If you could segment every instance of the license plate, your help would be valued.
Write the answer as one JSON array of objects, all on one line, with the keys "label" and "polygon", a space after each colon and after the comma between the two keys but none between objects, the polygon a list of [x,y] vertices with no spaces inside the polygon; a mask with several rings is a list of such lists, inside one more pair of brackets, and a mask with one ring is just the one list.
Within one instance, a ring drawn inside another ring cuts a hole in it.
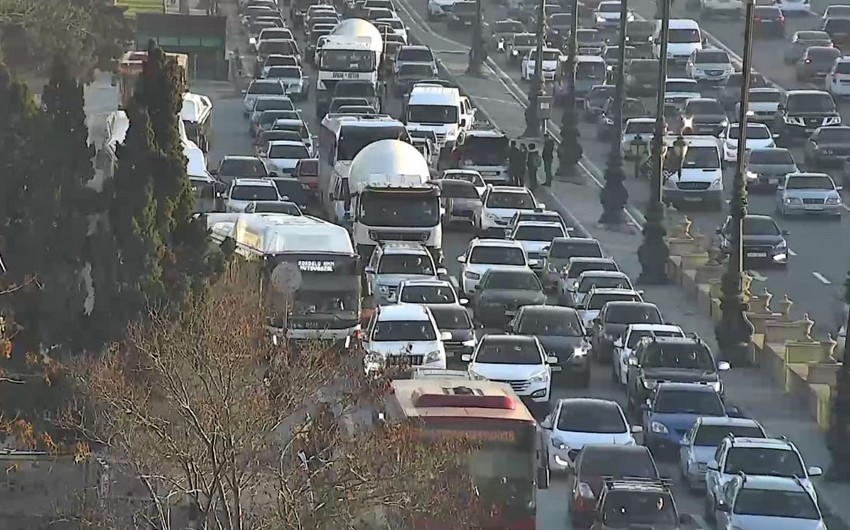
[{"label": "license plate", "polygon": [[818,211],[823,210],[823,206],[819,205],[806,205],[804,210],[811,211]]},{"label": "license plate", "polygon": [[770,185],[778,185],[779,181],[779,179],[777,178],[771,178],[767,180]]},{"label": "license plate", "polygon": [[506,316],[510,316],[512,317],[516,315],[516,311],[507,311],[505,312]]},{"label": "license plate", "polygon": [[692,202],[697,202],[701,201],[701,198],[699,197],[689,196],[685,196],[684,199],[685,201]]},{"label": "license plate", "polygon": [[767,257],[767,253],[759,252],[750,252],[746,253],[747,257],[758,258],[765,258]]},{"label": "license plate", "polygon": [[551,371],[554,372],[558,372],[562,371],[562,367],[557,365],[553,365],[552,367],[551,365]]}]

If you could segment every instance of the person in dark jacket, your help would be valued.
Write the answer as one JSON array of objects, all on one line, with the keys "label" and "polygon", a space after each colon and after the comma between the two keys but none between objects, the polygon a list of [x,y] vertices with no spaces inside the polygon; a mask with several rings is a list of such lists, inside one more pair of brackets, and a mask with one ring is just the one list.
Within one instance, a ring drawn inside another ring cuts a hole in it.
[{"label": "person in dark jacket", "polygon": [[542,158],[545,175],[545,186],[551,186],[553,174],[552,169],[555,145],[554,139],[551,134],[547,134],[544,143],[542,154]]},{"label": "person in dark jacket", "polygon": [[511,140],[509,145],[508,154],[508,171],[511,185],[519,185],[524,168],[519,170],[521,164],[520,159],[520,151],[515,140]]},{"label": "person in dark jacket", "polygon": [[526,161],[526,186],[532,190],[537,187],[538,181],[537,173],[540,166],[540,155],[535,144],[532,143],[528,145],[527,152],[528,150]]}]

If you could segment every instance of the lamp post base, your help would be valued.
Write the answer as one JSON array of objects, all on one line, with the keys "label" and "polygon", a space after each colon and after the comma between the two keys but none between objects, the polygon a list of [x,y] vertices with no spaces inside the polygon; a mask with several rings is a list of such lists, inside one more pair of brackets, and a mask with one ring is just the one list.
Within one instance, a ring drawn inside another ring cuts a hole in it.
[{"label": "lamp post base", "polygon": [[625,223],[624,214],[624,210],[628,200],[628,190],[624,187],[625,176],[618,144],[610,150],[606,167],[605,178],[605,185],[600,193],[600,200],[603,208],[603,212],[599,219],[599,224],[610,225],[621,225]]},{"label": "lamp post base", "polygon": [[666,232],[664,224],[664,207],[660,201],[652,201],[649,206],[646,216],[646,222],[643,228],[643,241],[638,251],[639,260],[643,269],[638,279],[638,283],[649,285],[662,285],[668,283],[669,279],[667,273],[667,262],[669,255],[669,249],[664,239]]},{"label": "lamp post base", "polygon": [[746,312],[749,308],[742,291],[743,281],[743,273],[731,269],[736,260],[730,260],[727,264],[728,268],[721,279],[722,295],[720,307],[722,314],[721,320],[715,325],[715,334],[718,345],[724,358],[733,366],[749,366],[753,364],[752,343],[754,327],[748,318]]},{"label": "lamp post base", "polygon": [[[732,367],[743,367],[752,366],[754,357],[754,348],[751,335],[747,336],[747,332],[740,329],[736,329],[732,330],[726,329],[726,325],[722,320],[715,325],[715,334],[720,352],[719,358],[728,361]],[[752,326],[747,319],[747,325]]]},{"label": "lamp post base", "polygon": [[567,103],[562,115],[561,132],[560,136],[561,140],[558,150],[558,160],[559,164],[557,175],[562,177],[573,176],[576,174],[576,166],[583,156],[583,150],[579,140],[580,133],[578,129],[578,120],[574,102],[569,95],[570,99]]}]

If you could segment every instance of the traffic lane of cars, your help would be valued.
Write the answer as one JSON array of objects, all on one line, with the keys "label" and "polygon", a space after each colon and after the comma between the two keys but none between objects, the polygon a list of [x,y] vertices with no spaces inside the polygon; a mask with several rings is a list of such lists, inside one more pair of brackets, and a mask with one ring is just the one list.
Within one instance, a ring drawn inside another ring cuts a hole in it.
[{"label": "traffic lane of cars", "polygon": [[[764,270],[755,270],[756,287],[759,291],[764,288],[779,296],[787,292],[795,302],[794,313],[800,317],[805,310],[814,319],[819,332],[835,331],[836,310],[831,302],[837,297],[837,287],[845,273],[844,269],[847,262],[847,252],[838,223],[797,218],[779,219],[782,226],[790,231],[789,240],[792,249],[797,255],[791,257],[792,264],[786,269]],[[595,178],[600,178],[611,145],[597,140],[595,126],[591,125],[583,129],[582,142],[585,154],[597,174]],[[725,217],[727,211],[711,212],[695,210],[688,212],[702,233],[712,236]],[[630,196],[630,203],[642,209],[649,199],[650,190],[647,182],[629,177],[626,183]],[[750,202],[751,212],[772,215],[774,211],[773,194],[751,196]],[[441,22],[432,22],[430,27],[445,37],[462,41],[463,37],[448,29]],[[503,18],[504,7],[490,5],[487,10],[488,21]],[[508,66],[503,58],[495,57],[497,61],[510,76],[519,84],[519,71]],[[725,173],[725,190],[728,199],[734,173],[730,170]],[[802,160],[802,150],[798,147],[794,149],[795,159]],[[626,168],[627,176],[633,172],[627,163]],[[419,6],[416,12],[423,13],[426,8]],[[559,122],[557,114],[553,121]]]}]

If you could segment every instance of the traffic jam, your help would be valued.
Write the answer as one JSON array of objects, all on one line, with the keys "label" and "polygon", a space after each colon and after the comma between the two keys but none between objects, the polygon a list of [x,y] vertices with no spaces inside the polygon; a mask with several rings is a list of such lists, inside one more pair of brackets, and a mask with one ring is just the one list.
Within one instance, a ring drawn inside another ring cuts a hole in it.
[{"label": "traffic jam", "polygon": [[[540,491],[564,483],[569,516],[559,528],[690,528],[713,524],[724,529],[826,528],[811,479],[823,471],[804,461],[797,447],[725,401],[723,374],[731,368],[695,333],[676,324],[676,315],[664,315],[595,239],[534,196],[545,169],[525,165],[545,142],[525,143],[519,171],[513,167],[519,148],[499,127],[483,120],[469,96],[447,77],[431,48],[417,43],[395,0],[359,0],[326,4],[319,0],[238,0],[248,54],[237,54],[239,73],[246,79],[241,110],[254,152],[228,154],[209,170],[204,159],[210,145],[210,99],[187,93],[182,117],[188,141],[190,174],[214,244],[232,240],[239,255],[263,262],[269,301],[277,310],[268,327],[275,338],[297,344],[318,339],[363,353],[365,375],[393,366],[405,367],[406,376],[396,380],[382,416],[386,421],[419,421],[436,436],[469,438],[481,444],[470,457],[482,496],[495,507],[494,529],[537,529]],[[546,21],[542,61],[537,61],[536,4],[505,0],[509,18],[483,26],[487,52],[531,82],[537,65],[556,104],[564,102],[568,88],[562,69],[572,27],[576,29],[575,91],[582,119],[596,126],[596,141],[620,137],[624,161],[633,163],[635,177],[647,177],[649,145],[656,122],[649,98],[659,90],[659,24],[626,11],[626,34],[619,45],[620,1],[541,3]],[[778,90],[756,75],[751,89],[746,161],[748,186],[777,189],[777,215],[818,214],[841,216],[840,186],[829,173],[815,172],[850,153],[850,128],[842,127],[834,101],[850,68],[835,47],[834,36],[850,22],[836,13],[824,30],[792,35],[785,62],[803,78],[823,77],[825,90]],[[734,118],[742,78],[725,51],[707,46],[695,20],[670,20],[668,55],[671,66],[666,85],[663,198],[672,205],[724,209],[723,168],[737,161],[738,127]],[[782,228],[770,215],[749,215],[743,223],[746,258],[787,265]],[[477,23],[475,1],[427,0],[427,21],[464,32]],[[623,113],[615,113],[614,84],[620,54],[625,54]],[[730,9],[740,17],[740,0],[701,0],[702,13]],[[762,28],[783,16],[780,7],[758,3]],[[681,490],[705,509],[698,513],[680,506]],[[600,383],[613,389],[616,399],[589,397]],[[791,143],[804,142],[804,161]]]}]

